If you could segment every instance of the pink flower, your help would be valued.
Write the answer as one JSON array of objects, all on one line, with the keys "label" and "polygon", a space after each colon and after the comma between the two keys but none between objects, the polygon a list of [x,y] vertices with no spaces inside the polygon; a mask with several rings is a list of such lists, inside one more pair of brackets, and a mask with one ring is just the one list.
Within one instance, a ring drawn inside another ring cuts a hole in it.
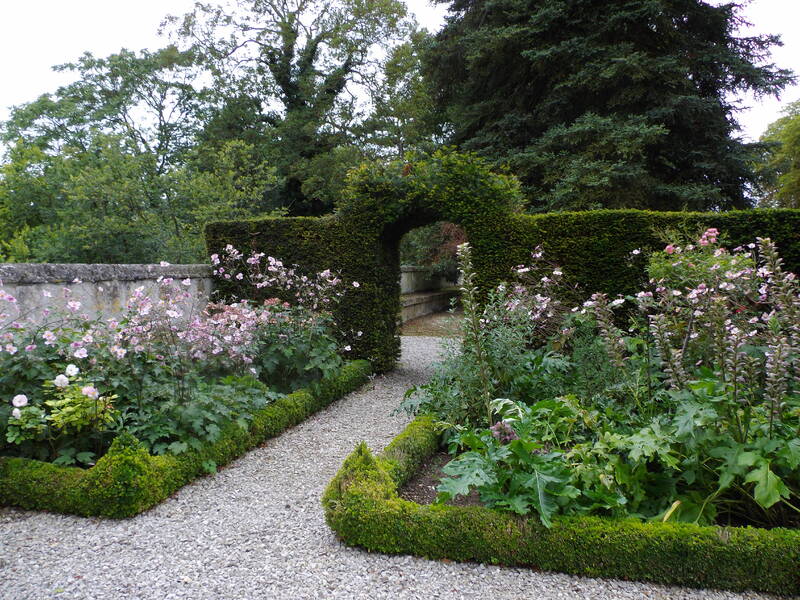
[{"label": "pink flower", "polygon": [[668,254],[672,254],[675,252],[675,248],[671,243],[664,248],[664,251]]},{"label": "pink flower", "polygon": [[17,408],[21,408],[28,405],[28,399],[26,395],[22,394],[17,394],[19,395],[14,396],[12,400],[12,405]]},{"label": "pink flower", "polygon": [[356,281],[353,281],[352,284],[354,288],[358,288],[360,287],[360,283]]},{"label": "pink flower", "polygon": [[69,384],[69,380],[64,374],[60,374],[53,380],[53,384],[57,387],[61,388],[65,387]]},{"label": "pink flower", "polygon": [[93,399],[97,399],[99,397],[99,393],[97,389],[90,385],[89,386],[85,386],[81,389],[81,393],[89,398]]},{"label": "pink flower", "polygon": [[82,347],[76,350],[73,354],[74,357],[79,358],[86,358],[88,355],[87,349]]}]

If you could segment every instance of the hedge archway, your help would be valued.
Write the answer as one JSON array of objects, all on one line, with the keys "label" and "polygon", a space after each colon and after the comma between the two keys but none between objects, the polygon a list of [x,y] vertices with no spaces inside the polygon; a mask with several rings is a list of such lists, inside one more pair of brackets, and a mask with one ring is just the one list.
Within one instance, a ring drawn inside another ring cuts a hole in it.
[{"label": "hedge archway", "polygon": [[[333,215],[322,217],[272,218],[210,224],[205,231],[209,253],[219,252],[229,243],[241,250],[263,252],[308,271],[335,270],[361,286],[350,290],[336,313],[337,321],[349,337],[353,357],[369,359],[378,373],[393,368],[400,351],[399,327],[400,291],[399,240],[410,229],[438,221],[448,221],[464,227],[470,243],[479,286],[485,290],[508,277],[513,266],[525,262],[536,244],[542,244],[549,259],[561,265],[567,278],[589,292],[629,293],[635,290],[642,278],[642,265],[631,265],[630,252],[636,248],[656,248],[663,244],[658,233],[669,228],[695,230],[715,225],[733,246],[749,242],[759,235],[775,240],[789,268],[797,272],[800,262],[800,210],[758,210],[723,213],[671,213],[629,210],[615,210],[527,215],[521,213],[523,198],[516,178],[492,171],[484,160],[445,149],[417,162],[364,165],[349,174],[347,192]],[[236,293],[231,282],[224,282],[221,290]]]},{"label": "hedge archway", "polygon": [[359,282],[359,288],[351,290],[335,317],[345,331],[363,333],[349,337],[354,356],[369,359],[378,373],[390,369],[395,363],[400,351],[398,317],[400,310],[400,286],[399,242],[402,236],[414,228],[438,221],[447,221],[463,226],[474,249],[475,261],[484,284],[503,276],[497,268],[507,262],[493,255],[508,229],[511,214],[523,204],[519,184],[513,177],[492,172],[486,163],[473,157],[449,151],[441,151],[426,159],[412,163],[366,164],[350,174],[347,196],[341,201],[335,214],[326,217],[272,218],[241,222],[211,224],[207,229],[208,251],[217,252],[229,242],[240,249],[256,250],[278,257],[286,263],[297,264],[305,271],[331,269],[341,272],[345,279]]}]

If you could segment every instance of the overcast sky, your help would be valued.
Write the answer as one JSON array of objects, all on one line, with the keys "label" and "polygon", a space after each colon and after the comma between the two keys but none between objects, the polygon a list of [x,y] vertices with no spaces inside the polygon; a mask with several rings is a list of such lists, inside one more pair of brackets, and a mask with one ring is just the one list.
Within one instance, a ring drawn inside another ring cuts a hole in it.
[{"label": "overcast sky", "polygon": [[[133,50],[144,48],[156,49],[165,43],[155,32],[165,13],[184,14],[193,4],[193,0],[138,0],[131,2],[116,0],[0,0],[0,120],[6,119],[9,106],[29,101],[70,81],[70,75],[51,71],[52,65],[73,60],[87,50],[98,56],[107,56],[123,47]],[[773,33],[782,35],[784,46],[773,50],[774,61],[779,67],[790,68],[800,75],[800,0],[754,0],[742,13],[754,25],[750,33]],[[789,102],[800,100],[800,85],[785,91],[779,100],[771,98],[758,101],[746,97],[743,102],[751,108],[738,116],[746,137],[757,139],[767,125],[779,117],[781,109]],[[426,0],[407,0],[422,25],[435,32],[441,24],[444,11],[442,6],[431,7]]]}]

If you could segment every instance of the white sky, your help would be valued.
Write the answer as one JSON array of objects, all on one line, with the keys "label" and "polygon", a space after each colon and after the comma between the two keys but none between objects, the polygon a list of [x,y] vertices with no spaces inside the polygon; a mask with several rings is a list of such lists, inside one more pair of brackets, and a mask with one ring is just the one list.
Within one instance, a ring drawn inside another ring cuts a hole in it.
[{"label": "white sky", "polygon": [[[106,56],[124,47],[134,51],[143,48],[155,49],[165,44],[156,34],[157,26],[166,13],[182,15],[194,4],[191,0],[0,0],[0,120],[7,118],[9,106],[29,101],[70,81],[70,75],[51,71],[52,65],[74,60],[87,50],[98,56]],[[773,60],[778,66],[791,69],[800,75],[800,0],[754,0],[743,12],[746,19],[753,23],[752,33],[772,33],[781,35],[785,46],[773,49]],[[787,103],[800,99],[800,85],[784,91],[780,100],[769,98],[757,101],[751,98],[744,99],[744,105],[752,107],[738,115],[746,136],[756,140],[769,123],[781,116],[780,111]],[[442,5],[431,7],[426,0],[406,0],[420,23],[432,31],[438,30],[445,12]]]}]

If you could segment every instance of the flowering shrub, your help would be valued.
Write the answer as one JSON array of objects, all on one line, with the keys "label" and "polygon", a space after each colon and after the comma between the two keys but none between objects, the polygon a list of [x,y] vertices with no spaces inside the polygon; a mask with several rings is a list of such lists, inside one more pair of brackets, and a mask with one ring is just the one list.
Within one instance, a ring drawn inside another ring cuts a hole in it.
[{"label": "flowering shrub", "polygon": [[[569,315],[558,332],[538,348],[518,348],[518,359],[505,361],[505,373],[491,380],[518,382],[503,389],[506,400],[488,400],[489,428],[467,429],[465,419],[451,436],[451,447],[463,451],[445,470],[451,477],[440,486],[442,500],[477,487],[485,503],[520,513],[536,512],[547,525],[554,514],[597,514],[706,523],[799,526],[800,520],[800,291],[794,274],[785,272],[774,245],[768,238],[730,252],[719,244],[719,232],[709,228],[691,245],[670,244],[650,259],[651,286],[631,297],[612,299],[597,293]],[[636,308],[628,330],[621,329],[614,311],[627,303]],[[438,412],[440,401],[430,398],[421,406],[449,420],[453,414]],[[456,380],[461,376],[451,369],[447,375]]]},{"label": "flowering shrub", "polygon": [[461,301],[464,312],[460,343],[452,343],[445,347],[445,355],[429,384],[411,390],[402,406],[408,412],[431,411],[451,425],[478,424],[492,425],[491,400],[499,396],[514,396],[520,385],[527,384],[520,375],[533,369],[532,362],[537,362],[542,369],[558,368],[558,362],[529,351],[554,330],[566,310],[557,298],[562,287],[560,270],[544,263],[540,247],[533,252],[531,264],[515,267],[518,284],[502,284],[490,293],[484,303],[479,302],[469,244],[459,245],[458,254],[462,274]]},{"label": "flowering shrub", "polygon": [[[154,290],[136,289],[119,318],[97,319],[81,312],[82,306],[65,287],[59,308],[36,315],[22,315],[13,296],[0,290],[0,399],[0,438],[3,454],[31,457],[66,464],[92,464],[121,430],[137,436],[153,453],[180,453],[205,441],[215,441],[224,423],[233,421],[246,428],[252,412],[280,394],[313,383],[340,366],[339,345],[333,334],[334,324],[327,310],[341,296],[342,280],[328,271],[309,278],[273,259],[256,253],[247,258],[231,247],[224,258],[212,257],[217,276],[248,277],[256,288],[269,287],[291,292],[293,303],[272,299],[260,306],[245,300],[199,306],[188,290],[191,282],[160,278]],[[250,268],[239,270],[231,268],[238,260]]]}]

